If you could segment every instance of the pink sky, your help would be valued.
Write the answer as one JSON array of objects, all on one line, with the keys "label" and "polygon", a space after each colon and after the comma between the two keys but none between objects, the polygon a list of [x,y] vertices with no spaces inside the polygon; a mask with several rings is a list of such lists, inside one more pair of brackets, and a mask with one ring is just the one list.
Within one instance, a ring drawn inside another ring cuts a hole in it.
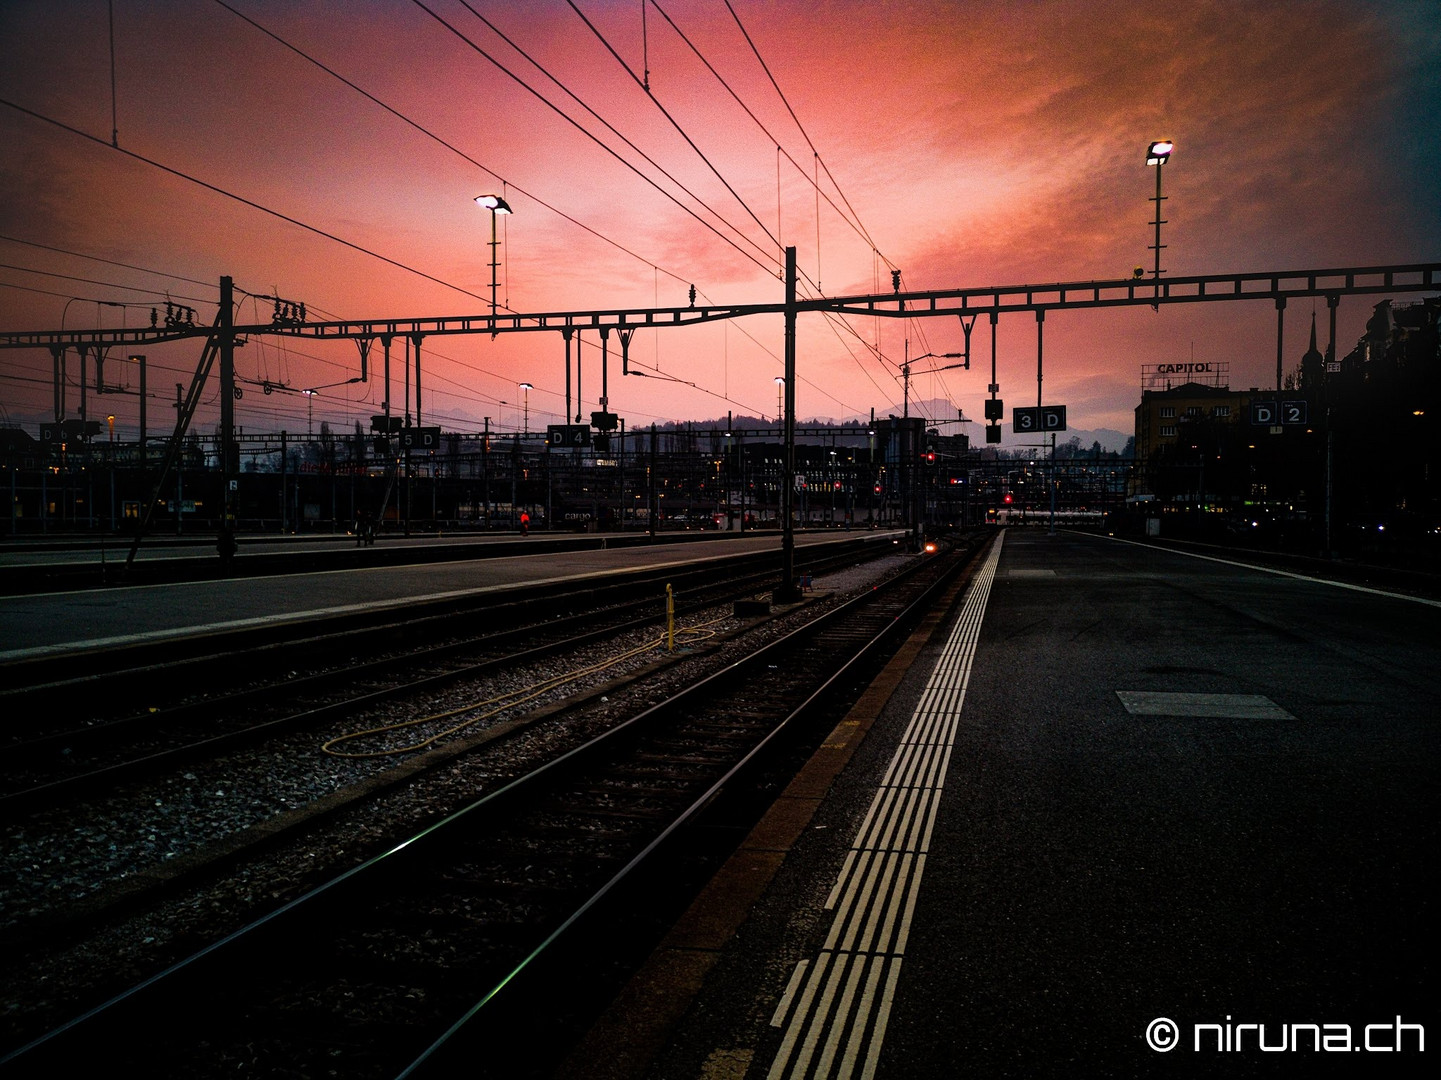
[{"label": "pink sky", "polygon": [[[7,0],[0,17],[0,331],[145,324],[167,294],[211,321],[221,274],[246,292],[304,300],[313,317],[354,319],[479,314],[489,309],[489,219],[472,197],[502,192],[516,211],[502,222],[500,303],[519,312],[682,306],[693,283],[703,304],[779,302],[781,246],[796,245],[807,291],[839,295],[889,290],[892,265],[910,290],[1119,278],[1151,262],[1154,173],[1142,161],[1149,140],[1176,140],[1165,174],[1164,269],[1176,276],[1423,262],[1441,260],[1441,10],[1433,0],[1371,2],[766,3],[730,1],[786,99],[772,87],[726,4],[683,2],[642,3],[576,3],[636,75],[648,68],[653,102],[567,2],[470,5],[656,163],[647,164],[460,3],[226,2],[466,155],[440,145],[213,1],[115,3],[115,124],[119,146],[449,284],[440,284],[169,174],[113,149],[109,35],[105,0]],[[1234,387],[1274,383],[1276,315],[1266,301],[1050,314],[1045,329],[1046,401],[1068,405],[1071,429],[1130,429],[1143,364],[1194,359],[1229,362]],[[631,359],[666,378],[622,378],[614,340],[609,402],[631,427],[739,413],[774,415],[783,344],[778,318],[636,333]],[[559,419],[566,379],[559,333],[431,338],[424,344],[424,420],[457,431],[518,427],[526,380],[532,431]],[[831,321],[811,314],[799,324],[798,414],[804,419],[901,412],[901,360],[963,347],[957,319]],[[237,374],[302,389],[358,375],[355,346],[264,337],[239,351]],[[0,422],[33,428],[53,416],[48,352],[0,350]],[[989,379],[990,331],[983,318],[972,335],[973,369],[913,378],[912,401],[943,399],[979,418]],[[1016,314],[999,323],[999,381],[1008,405],[1035,403],[1035,319]],[[248,430],[306,430],[306,398],[247,386],[236,420]],[[197,344],[149,347],[152,428],[196,365]],[[369,383],[324,390],[313,415],[345,428],[379,410],[385,391],[375,370]],[[655,182],[650,184],[440,24],[428,7]],[[91,399],[89,413],[133,431],[138,409],[134,395]],[[1375,299],[1349,298],[1340,305],[1340,351],[1354,344]],[[1311,303],[1287,310],[1287,366],[1305,351]],[[586,336],[585,412],[599,393],[598,340]],[[748,116],[667,22],[668,15],[756,116]],[[136,386],[117,353],[106,366],[106,382]],[[267,322],[271,305],[246,300],[240,322]],[[829,205],[851,206],[869,242]],[[89,139],[19,111],[13,105],[82,131]]]}]

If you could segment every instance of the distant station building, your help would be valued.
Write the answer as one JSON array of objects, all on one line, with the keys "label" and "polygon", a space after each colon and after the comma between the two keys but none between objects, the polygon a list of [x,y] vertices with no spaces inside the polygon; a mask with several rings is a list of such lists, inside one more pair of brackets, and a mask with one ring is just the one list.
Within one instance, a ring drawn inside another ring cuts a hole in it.
[{"label": "distant station building", "polygon": [[1180,444],[1183,437],[1202,424],[1233,424],[1248,414],[1250,400],[1259,391],[1236,392],[1229,388],[1229,361],[1196,362],[1160,363],[1142,366],[1141,402],[1135,409],[1135,446],[1140,476],[1167,450]]},{"label": "distant station building", "polygon": [[1441,297],[1400,305],[1388,300],[1376,304],[1362,339],[1339,359],[1334,341],[1323,352],[1317,345],[1317,316],[1312,316],[1308,347],[1276,387],[1231,389],[1229,361],[1197,361],[1144,364],[1135,421],[1136,466],[1129,493],[1133,502],[1148,505],[1147,516],[1170,515],[1172,528],[1201,536],[1223,526],[1216,518],[1229,513],[1250,532],[1306,533],[1316,550],[1335,550],[1348,536],[1354,546],[1371,534],[1406,532],[1422,536],[1441,536],[1437,457],[1441,415],[1441,349],[1438,345]]}]

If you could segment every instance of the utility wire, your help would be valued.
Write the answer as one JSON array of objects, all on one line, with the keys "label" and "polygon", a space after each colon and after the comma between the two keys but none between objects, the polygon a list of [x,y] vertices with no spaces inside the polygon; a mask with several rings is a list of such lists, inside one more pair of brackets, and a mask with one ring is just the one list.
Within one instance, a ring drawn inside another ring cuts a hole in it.
[{"label": "utility wire", "polygon": [[53,252],[133,270],[173,280],[181,281],[213,289],[217,287],[215,283],[203,281],[122,262],[77,252],[62,248],[1,234],[0,241],[15,243]]},{"label": "utility wire", "polygon": [[[680,38],[691,50],[694,54],[724,88],[747,115],[777,148],[778,153],[786,157],[801,175],[813,185],[818,199],[824,194],[826,201],[849,226],[870,245],[874,253],[890,266],[890,262],[875,248],[874,242],[862,224],[847,200],[827,167],[826,171],[836,189],[837,193],[846,204],[846,209],[842,210],[828,195],[822,192],[819,184],[810,177],[806,177],[804,171],[795,160],[793,156],[781,146],[779,141],[756,115],[713,65],[660,5],[656,0],[650,0]],[[731,8],[731,13],[752,51],[784,104],[812,152],[814,159],[821,167],[825,167],[814,144],[780,89],[754,42],[750,37],[741,23],[733,8]],[[647,78],[647,84],[644,88],[647,94],[671,123],[679,130],[679,126],[665,109],[655,98],[654,94],[650,91]],[[606,43],[607,47],[619,63],[631,76],[633,80],[637,77],[629,68],[610,45]],[[854,355],[854,352],[849,352],[852,358],[872,382],[880,390],[880,386]],[[841,318],[840,323],[846,326],[849,331],[859,339],[860,335]],[[584,16],[576,9],[582,18],[597,36],[601,36]],[[767,235],[779,246],[779,241],[765,229]],[[819,281],[813,283],[817,293],[821,293]],[[697,148],[697,152],[709,166],[711,164]],[[827,317],[834,324],[838,317]],[[843,407],[851,408],[844,403],[838,401]],[[819,218],[817,214],[817,228],[819,231]],[[575,9],[574,1],[570,0],[572,8]],[[809,275],[803,272],[803,276],[808,279]],[[878,356],[881,360],[885,357]],[[600,38],[604,43],[604,37]],[[688,136],[686,142],[690,142]],[[691,144],[694,149],[694,143]]]},{"label": "utility wire", "polygon": [[[103,286],[121,290],[139,292],[156,296],[162,296],[168,299],[175,298],[200,303],[209,303],[213,301],[171,293],[167,291],[118,284],[116,283],[47,271],[39,270],[7,263],[0,263],[0,268],[14,270],[26,273]],[[151,306],[150,303],[131,302],[126,306]]]},{"label": "utility wire", "polygon": [[[742,35],[750,46],[752,51],[805,140],[808,146],[820,161],[829,178],[859,226],[859,216],[844,195],[829,169],[819,157],[819,153],[764,60],[729,0],[724,1]],[[861,234],[879,255],[878,249],[862,226]],[[881,258],[894,270],[893,265],[882,254]]]},{"label": "utility wire", "polygon": [[[741,108],[751,119],[766,137],[791,164],[802,177],[812,184],[819,198],[823,198],[836,212],[866,243],[874,248],[874,243],[847,201],[845,209],[837,205],[830,195],[822,191],[819,184],[812,179],[790,153],[781,146],[780,141],[766,126],[684,32],[661,6],[656,0],[647,0],[652,4],[681,39]],[[813,145],[811,146],[815,161],[825,167]],[[755,46],[747,40],[754,52]],[[838,185],[836,193],[841,194]],[[802,136],[806,134],[802,128]],[[807,144],[811,142],[807,136]],[[831,177],[833,185],[836,181]],[[829,168],[826,175],[830,176]]]},{"label": "utility wire", "polygon": [[568,4],[642,90],[666,119],[710,170],[743,209],[779,250],[782,243],[758,217],[746,201],[725,178],[679,123],[659,101],[647,85],[629,66],[599,30],[580,9],[573,0],[567,0]]},{"label": "utility wire", "polygon": [[[587,137],[705,227],[769,274],[771,267],[727,237],[713,224],[706,220],[609,146],[546,98],[460,30],[431,9],[421,0],[411,0],[419,7],[464,43]],[[730,228],[734,227],[652,160],[592,111],[596,118],[669,179]],[[484,21],[469,5],[465,4],[468,10]],[[543,73],[545,68],[536,65]],[[742,239],[746,238],[737,231]]]},{"label": "utility wire", "polygon": [[300,48],[234,8],[223,0],[214,0],[256,29],[342,83],[436,143],[463,159],[499,182],[520,193],[533,203],[546,209],[568,222],[629,256],[678,282],[688,282],[687,278],[658,265],[556,207],[525,188],[503,177],[456,146],[361,87]]},{"label": "utility wire", "polygon": [[201,187],[385,263],[483,302],[485,297],[312,225],[189,174],[127,149],[112,146],[104,140],[65,123],[30,109],[4,98],[0,98],[0,104],[104,147],[114,152]]}]

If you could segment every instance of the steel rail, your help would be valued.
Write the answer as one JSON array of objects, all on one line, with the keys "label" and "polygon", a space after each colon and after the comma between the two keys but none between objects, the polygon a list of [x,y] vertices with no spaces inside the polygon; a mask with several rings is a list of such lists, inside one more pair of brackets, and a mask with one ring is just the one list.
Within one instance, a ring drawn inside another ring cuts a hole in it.
[{"label": "steel rail", "polygon": [[[211,1002],[209,991],[197,998],[206,981],[229,980],[240,972],[271,972],[260,937],[275,932],[283,944],[299,932],[301,942],[315,929],[306,919],[320,919],[322,924],[344,913],[364,912],[379,897],[407,883],[433,858],[444,858],[454,834],[471,836],[485,833],[479,824],[501,813],[514,815],[517,803],[552,789],[554,779],[570,777],[574,768],[638,738],[670,711],[655,704],[599,736],[452,813],[399,844],[320,885],[53,1030],[0,1058],[0,1065],[50,1075],[55,1055],[86,1054],[96,1037],[108,1038],[113,1060],[122,1060],[127,1051],[118,1040],[121,1030],[143,1041],[130,1049],[143,1054],[145,1037],[133,1028],[151,1023],[174,1024],[169,1008]],[[813,621],[813,626],[849,626],[856,612],[889,590],[868,592]],[[742,664],[764,667],[808,634],[796,630],[756,653]],[[573,927],[580,915],[593,909],[624,875],[610,874],[600,893],[573,910],[577,918],[561,918],[566,927]],[[734,674],[737,663],[677,696],[704,700],[719,679]],[[681,812],[688,820],[713,798],[718,784],[706,782],[704,797],[689,796]],[[883,620],[882,634],[893,635],[906,619],[892,616]],[[497,992],[517,982],[513,971],[484,1000],[494,1000]],[[240,967],[216,969],[211,964],[233,959]],[[559,932],[545,935],[546,948],[553,948]],[[182,995],[154,1000],[151,990]],[[199,979],[198,983],[179,989],[184,979]],[[631,872],[645,860],[630,859]],[[805,695],[806,702],[816,701],[816,690]],[[925,600],[913,600],[910,609],[924,606]],[[647,844],[652,855],[664,844]],[[526,963],[532,962],[537,952],[532,945]],[[734,782],[734,768],[724,770]],[[833,672],[828,685],[842,676]],[[875,647],[873,634],[865,648]]]},{"label": "steel rail", "polygon": [[[81,768],[87,752],[129,738],[133,743],[171,725],[205,720],[205,733],[78,772],[4,791],[10,773],[0,771],[0,821],[70,798],[88,797],[121,783],[153,776],[167,768],[238,750],[266,739],[325,722],[421,691],[429,691],[600,642],[621,634],[651,626],[664,618],[663,595],[650,594],[621,604],[581,611],[557,618],[539,614],[534,622],[488,636],[453,642],[284,679],[277,682],[131,715],[100,725],[73,728],[7,747],[6,769],[30,772],[44,768],[45,758],[62,759],[68,768]],[[403,671],[421,657],[428,661],[466,651],[495,648],[544,633],[571,635],[445,671],[404,679],[394,685],[347,695],[342,699],[306,707],[218,733],[214,719],[218,710],[262,706],[274,699],[319,694],[334,686],[353,687],[362,680],[385,678],[391,671]],[[750,570],[736,578],[737,565],[729,564],[670,574],[649,573],[649,585],[668,578],[695,589],[723,587],[725,598],[689,598],[675,607],[678,616],[736,598],[774,577],[769,568]],[[886,549],[869,552],[843,552],[807,562],[811,573],[853,563],[858,556],[879,557]],[[112,696],[102,676],[84,679],[87,698],[103,700]],[[608,591],[632,593],[639,583],[624,583],[609,590],[591,589],[590,601],[605,604]],[[296,666],[295,646],[288,646],[282,659],[286,669]],[[349,642],[356,634],[350,631],[328,636],[324,641]],[[412,620],[389,627],[365,629],[367,635],[420,621]],[[446,620],[466,621],[474,615],[460,611]],[[594,626],[598,616],[621,620]],[[137,674],[132,668],[116,676],[128,680]],[[564,594],[557,601],[576,599],[584,593]],[[222,658],[226,666],[234,666],[237,657]],[[23,698],[12,702],[12,708],[20,708]],[[316,639],[303,643],[314,648]]]},{"label": "steel rail", "polygon": [[[913,612],[926,610],[968,562],[968,557],[959,558],[877,634],[870,638],[797,705],[747,753],[700,794],[652,840],[533,949],[530,954],[450,1026],[432,1045],[397,1075],[396,1080],[411,1080],[448,1054],[457,1053],[452,1044],[467,1033],[466,1028],[478,1020],[486,1006],[513,985],[535,961],[581,923],[586,916],[624,886],[625,882],[703,813],[720,794],[753,770],[787,733],[854,670],[861,666],[909,623]],[[796,637],[814,634],[818,625],[844,622],[855,608],[863,606],[873,598],[864,593],[726,670],[715,673],[685,689],[677,698],[658,704],[627,722],[626,728],[680,707],[678,700],[697,699],[715,691],[719,680],[734,678],[737,668],[762,664],[775,652],[783,652]],[[602,735],[601,739],[624,734],[622,727]],[[562,758],[550,765],[563,766]]]}]

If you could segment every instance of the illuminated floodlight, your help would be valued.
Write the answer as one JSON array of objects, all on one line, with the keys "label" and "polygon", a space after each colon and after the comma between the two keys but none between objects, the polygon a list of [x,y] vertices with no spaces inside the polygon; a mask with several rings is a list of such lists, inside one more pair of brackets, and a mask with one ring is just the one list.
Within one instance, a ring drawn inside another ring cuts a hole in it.
[{"label": "illuminated floodlight", "polygon": [[509,214],[513,212],[507,202],[500,196],[491,194],[478,196],[474,200],[477,205],[498,214]]},{"label": "illuminated floodlight", "polygon": [[1175,144],[1168,140],[1150,142],[1147,153],[1146,166],[1160,166],[1166,162],[1173,150]]}]

